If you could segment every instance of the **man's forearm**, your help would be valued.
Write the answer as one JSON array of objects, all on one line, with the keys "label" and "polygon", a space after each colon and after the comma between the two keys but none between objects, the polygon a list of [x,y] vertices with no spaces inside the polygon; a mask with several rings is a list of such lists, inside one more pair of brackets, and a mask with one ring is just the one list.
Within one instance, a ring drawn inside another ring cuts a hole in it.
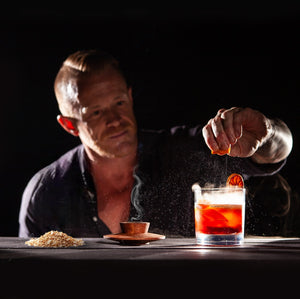
[{"label": "man's forearm", "polygon": [[293,140],[292,135],[289,129],[286,124],[282,121],[278,119],[270,119],[271,128],[269,136],[263,141],[261,145],[252,157],[253,161],[257,163],[277,163],[281,161],[287,157],[292,150]]}]

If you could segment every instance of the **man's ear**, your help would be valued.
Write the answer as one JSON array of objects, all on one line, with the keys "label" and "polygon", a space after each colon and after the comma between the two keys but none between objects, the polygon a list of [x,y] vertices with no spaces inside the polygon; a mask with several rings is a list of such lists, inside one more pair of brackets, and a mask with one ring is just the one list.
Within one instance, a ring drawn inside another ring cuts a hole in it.
[{"label": "man's ear", "polygon": [[57,118],[58,123],[69,133],[77,137],[79,135],[79,131],[77,129],[74,125],[71,119],[62,115],[58,115]]}]

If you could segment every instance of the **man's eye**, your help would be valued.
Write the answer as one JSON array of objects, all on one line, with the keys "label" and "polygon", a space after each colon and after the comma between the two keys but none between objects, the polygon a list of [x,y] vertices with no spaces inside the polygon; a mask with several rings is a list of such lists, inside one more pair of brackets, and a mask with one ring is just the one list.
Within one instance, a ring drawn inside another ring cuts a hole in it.
[{"label": "man's eye", "polygon": [[121,100],[117,102],[117,106],[121,106],[126,102],[123,100]]},{"label": "man's eye", "polygon": [[95,116],[101,115],[100,114],[100,110],[96,110],[94,111],[93,111],[92,115]]}]

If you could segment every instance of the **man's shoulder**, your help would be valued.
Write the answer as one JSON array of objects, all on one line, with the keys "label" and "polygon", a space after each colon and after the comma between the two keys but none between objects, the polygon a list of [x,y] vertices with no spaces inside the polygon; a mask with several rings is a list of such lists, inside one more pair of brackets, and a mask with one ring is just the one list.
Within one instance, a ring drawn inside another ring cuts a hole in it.
[{"label": "man's shoulder", "polygon": [[70,200],[74,200],[79,192],[78,192],[80,177],[80,162],[83,157],[83,146],[78,146],[64,154],[55,161],[38,171],[29,181],[23,193],[19,216],[20,228],[20,235],[23,236],[29,235],[28,228],[31,227],[31,233],[35,233],[37,235],[44,230],[43,225],[50,225],[51,221],[56,225],[61,225],[55,222],[56,217],[63,211],[65,206],[69,206]]},{"label": "man's shoulder", "polygon": [[65,180],[73,176],[80,171],[80,165],[83,153],[83,147],[84,146],[80,145],[70,150],[61,156],[56,160],[50,164],[39,170],[31,179],[28,185],[45,185],[56,184],[56,185]]},{"label": "man's shoulder", "polygon": [[80,164],[83,163],[84,150],[83,145],[80,145],[70,150],[61,156],[55,161],[53,162],[48,166],[45,168],[51,172],[55,172],[56,176],[62,176],[62,177],[69,172],[74,170],[76,167],[76,169],[80,169]]}]

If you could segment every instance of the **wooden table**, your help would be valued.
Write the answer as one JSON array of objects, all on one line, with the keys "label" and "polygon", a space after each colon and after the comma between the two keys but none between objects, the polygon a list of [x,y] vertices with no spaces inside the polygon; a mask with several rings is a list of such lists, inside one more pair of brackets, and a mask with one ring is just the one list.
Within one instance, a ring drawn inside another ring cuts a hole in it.
[{"label": "wooden table", "polygon": [[257,295],[257,292],[268,291],[268,297],[272,295],[287,297],[289,291],[294,297],[300,286],[300,238],[260,237],[247,237],[243,245],[234,247],[210,247],[197,245],[194,238],[168,238],[139,246],[124,246],[114,241],[100,238],[90,239],[84,239],[86,245],[75,248],[38,248],[25,245],[25,239],[13,237],[1,237],[0,242],[0,267],[3,278],[1,282],[2,294],[1,298],[97,298],[105,297],[121,298],[180,298],[179,293],[184,292],[184,299],[199,293],[204,297],[204,293],[208,291],[215,295],[233,294],[240,293],[242,287],[244,295]]}]

